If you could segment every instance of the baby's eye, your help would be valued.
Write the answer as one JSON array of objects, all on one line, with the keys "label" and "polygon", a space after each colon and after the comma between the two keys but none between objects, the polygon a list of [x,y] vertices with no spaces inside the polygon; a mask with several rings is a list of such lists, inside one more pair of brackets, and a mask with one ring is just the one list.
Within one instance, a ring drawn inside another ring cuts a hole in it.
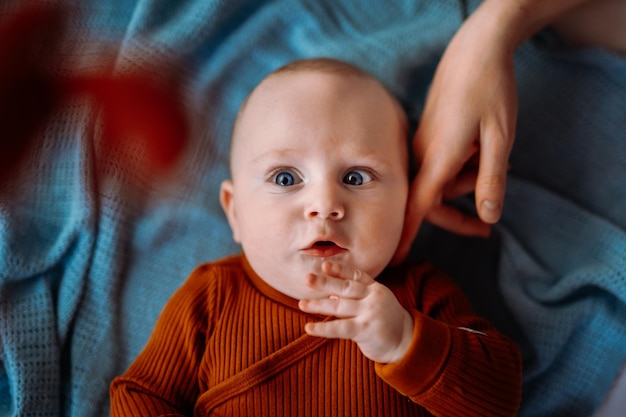
[{"label": "baby's eye", "polygon": [[353,186],[359,186],[372,181],[372,176],[364,170],[351,170],[344,176],[343,181],[345,184]]},{"label": "baby's eye", "polygon": [[277,185],[283,187],[293,186],[294,185],[301,182],[300,178],[297,174],[292,171],[283,170],[274,174],[273,178],[273,182]]}]

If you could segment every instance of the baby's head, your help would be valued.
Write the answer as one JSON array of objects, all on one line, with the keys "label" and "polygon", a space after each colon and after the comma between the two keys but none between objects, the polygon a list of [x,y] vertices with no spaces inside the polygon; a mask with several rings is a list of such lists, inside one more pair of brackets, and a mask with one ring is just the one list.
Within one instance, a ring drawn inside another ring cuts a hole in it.
[{"label": "baby's head", "polygon": [[233,131],[231,149],[231,180],[223,181],[220,197],[235,239],[239,243],[256,273],[271,286],[296,299],[313,298],[318,295],[306,286],[306,274],[319,271],[323,259],[333,260],[377,276],[390,261],[399,243],[402,232],[409,185],[408,172],[407,121],[401,106],[377,79],[350,64],[325,58],[294,62],[270,74],[253,91],[241,107]]}]

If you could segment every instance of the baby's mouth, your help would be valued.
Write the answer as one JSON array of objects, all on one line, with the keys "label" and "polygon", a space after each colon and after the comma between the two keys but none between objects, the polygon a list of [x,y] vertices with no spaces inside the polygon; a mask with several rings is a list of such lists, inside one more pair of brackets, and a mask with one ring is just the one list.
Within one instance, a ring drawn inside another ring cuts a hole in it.
[{"label": "baby's mouth", "polygon": [[336,246],[336,244],[334,242],[330,241],[316,241],[313,246],[316,247],[325,247]]},{"label": "baby's mouth", "polygon": [[329,240],[319,240],[321,241],[316,241],[308,247],[302,250],[304,253],[310,256],[319,257],[329,257],[343,253],[347,251],[347,249],[340,246],[334,242]]}]

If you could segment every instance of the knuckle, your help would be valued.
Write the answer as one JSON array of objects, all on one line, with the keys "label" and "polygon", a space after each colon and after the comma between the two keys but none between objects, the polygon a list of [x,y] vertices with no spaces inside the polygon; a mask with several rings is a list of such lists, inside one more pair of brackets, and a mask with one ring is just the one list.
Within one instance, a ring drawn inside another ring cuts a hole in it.
[{"label": "knuckle", "polygon": [[503,185],[505,181],[504,176],[500,175],[494,175],[485,175],[481,177],[480,178],[480,184],[484,186],[498,186]]},{"label": "knuckle", "polygon": [[356,321],[352,320],[345,320],[342,326],[341,327],[341,331],[346,338],[354,339],[359,333],[359,330]]},{"label": "knuckle", "polygon": [[351,281],[345,280],[341,282],[341,288],[342,294],[346,295],[350,295],[353,293],[354,285],[354,281]]},{"label": "knuckle", "polygon": [[340,315],[347,310],[346,301],[344,298],[338,298],[334,300],[333,301],[332,310],[338,315]]},{"label": "knuckle", "polygon": [[318,311],[320,307],[320,304],[318,300],[312,299],[314,300],[307,300],[304,305],[310,311]]},{"label": "knuckle", "polygon": [[336,276],[341,276],[342,272],[343,266],[339,264],[332,262],[334,263],[330,263],[330,273]]},{"label": "knuckle", "polygon": [[485,175],[478,178],[477,188],[489,190],[494,190],[499,191],[505,188],[506,181],[506,177],[503,175]]},{"label": "knuckle", "polygon": [[359,321],[359,327],[362,332],[367,332],[371,327],[372,323],[370,319],[368,318],[364,318]]},{"label": "knuckle", "polygon": [[[371,290],[373,295],[377,298],[382,297],[387,295],[390,290],[385,286],[381,284],[379,285],[373,285]],[[376,305],[380,305],[381,304],[375,302],[374,304]]]}]

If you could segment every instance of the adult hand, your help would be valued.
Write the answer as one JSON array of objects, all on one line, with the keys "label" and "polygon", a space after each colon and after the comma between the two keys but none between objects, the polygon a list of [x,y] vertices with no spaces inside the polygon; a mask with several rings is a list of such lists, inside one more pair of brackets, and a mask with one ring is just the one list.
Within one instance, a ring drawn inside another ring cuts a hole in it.
[{"label": "adult hand", "polygon": [[[447,48],[436,71],[413,143],[415,156],[420,163],[419,171],[411,186],[404,233],[394,261],[398,262],[405,258],[423,219],[443,228],[463,235],[488,236],[491,225],[499,220],[503,204],[509,156],[512,148],[517,114],[517,95],[513,63],[513,48],[498,31],[498,23],[484,17],[477,11],[462,25]],[[446,204],[447,200],[475,191],[475,203],[479,218],[466,215]]]},{"label": "adult hand", "polygon": [[322,265],[322,274],[308,274],[308,285],[312,288],[327,294],[327,298],[301,300],[298,305],[303,312],[327,315],[337,317],[333,320],[306,324],[305,330],[308,334],[319,337],[351,339],[357,344],[364,355],[375,362],[388,363],[400,360],[408,350],[413,336],[413,320],[409,312],[402,307],[391,290],[379,283],[366,273],[346,267],[326,260]]},{"label": "adult hand", "polygon": [[[415,155],[421,166],[411,186],[404,232],[393,262],[398,263],[405,258],[422,221],[426,220],[445,229],[461,234],[484,236],[489,233],[489,225],[499,221],[504,198],[508,160],[513,145],[517,111],[517,94],[514,75],[513,56],[514,50],[531,35],[560,17],[593,2],[586,0],[484,0],[453,37],[438,66],[414,140]],[[467,216],[445,204],[446,200],[471,192],[475,192],[475,203],[479,218]]]}]

